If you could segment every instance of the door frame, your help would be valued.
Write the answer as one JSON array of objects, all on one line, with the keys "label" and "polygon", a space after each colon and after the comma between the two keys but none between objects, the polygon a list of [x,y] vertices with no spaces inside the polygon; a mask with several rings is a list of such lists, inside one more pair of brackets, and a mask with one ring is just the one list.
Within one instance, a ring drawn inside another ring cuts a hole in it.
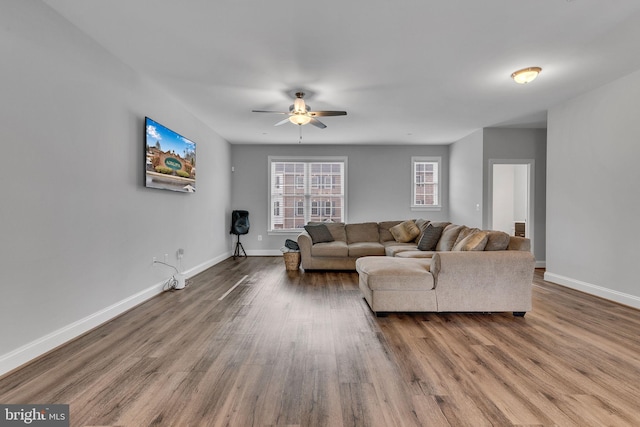
[{"label": "door frame", "polygon": [[534,247],[535,241],[534,237],[535,213],[535,159],[488,159],[488,176],[487,225],[489,230],[493,228],[493,203],[494,165],[500,164],[505,165],[527,165],[528,194],[527,233],[531,243],[531,252],[534,253]]}]

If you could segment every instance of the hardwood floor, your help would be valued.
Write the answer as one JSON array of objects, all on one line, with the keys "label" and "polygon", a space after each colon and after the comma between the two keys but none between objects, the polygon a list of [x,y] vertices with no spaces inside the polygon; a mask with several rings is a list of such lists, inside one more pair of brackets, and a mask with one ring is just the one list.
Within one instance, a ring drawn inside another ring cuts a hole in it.
[{"label": "hardwood floor", "polygon": [[[186,289],[161,295],[0,380],[0,403],[68,403],[72,426],[241,426],[264,425],[337,426],[602,426],[640,426],[640,311],[544,282],[537,270],[533,290],[534,310],[521,319],[509,313],[483,314],[392,314],[381,319],[373,316],[357,287],[356,272],[286,272],[281,257],[254,257],[225,261],[191,279]],[[236,283],[237,287],[219,301]]]}]

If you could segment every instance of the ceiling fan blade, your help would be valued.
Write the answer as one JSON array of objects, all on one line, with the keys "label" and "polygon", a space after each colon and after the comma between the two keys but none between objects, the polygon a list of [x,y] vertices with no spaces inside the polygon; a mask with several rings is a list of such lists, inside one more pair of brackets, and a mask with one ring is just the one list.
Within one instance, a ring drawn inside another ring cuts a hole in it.
[{"label": "ceiling fan blade", "polygon": [[325,124],[316,119],[312,117],[309,123],[321,129],[323,129],[327,127]]},{"label": "ceiling fan blade", "polygon": [[267,113],[284,114],[289,114],[289,112],[274,111],[268,110],[252,110],[252,112]]},{"label": "ceiling fan blade", "polygon": [[275,126],[279,126],[285,124],[289,122],[289,118],[287,118],[285,119],[280,121],[273,125]]},{"label": "ceiling fan blade", "polygon": [[312,111],[308,113],[312,116],[318,116],[316,117],[325,116],[340,116],[347,115],[347,111]]}]

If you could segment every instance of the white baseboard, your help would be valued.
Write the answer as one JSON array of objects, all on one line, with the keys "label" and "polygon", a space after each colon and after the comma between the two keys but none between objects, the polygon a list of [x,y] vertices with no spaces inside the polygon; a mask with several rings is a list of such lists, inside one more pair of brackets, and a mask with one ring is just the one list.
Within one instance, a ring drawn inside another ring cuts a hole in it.
[{"label": "white baseboard", "polygon": [[535,263],[535,268],[546,268],[546,261],[538,261],[538,259]]},{"label": "white baseboard", "polygon": [[246,252],[248,256],[282,256],[282,252],[279,250],[250,250]]},{"label": "white baseboard", "polygon": [[544,280],[555,283],[593,295],[635,308],[640,309],[640,297],[633,295],[624,293],[614,290],[585,282],[560,275],[548,271],[544,273]]},{"label": "white baseboard", "polygon": [[[27,363],[105,323],[136,306],[163,292],[165,281],[154,285],[103,309],[20,347],[10,352],[0,356],[0,377]],[[232,253],[226,253],[183,272],[187,279],[230,257]]]}]

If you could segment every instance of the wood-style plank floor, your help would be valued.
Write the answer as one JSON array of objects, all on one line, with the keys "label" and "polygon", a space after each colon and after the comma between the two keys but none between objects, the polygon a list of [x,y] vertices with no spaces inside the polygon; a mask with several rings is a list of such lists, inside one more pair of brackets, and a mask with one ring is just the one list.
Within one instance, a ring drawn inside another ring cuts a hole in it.
[{"label": "wood-style plank floor", "polygon": [[[68,403],[72,426],[429,426],[640,426],[640,311],[542,281],[542,271],[536,271],[533,293],[534,309],[522,319],[507,313],[481,314],[394,314],[376,319],[360,295],[355,272],[286,272],[281,257],[252,257],[225,261],[191,279],[186,289],[161,295],[0,380],[0,403]],[[246,275],[244,280],[222,300],[218,299]]]}]

